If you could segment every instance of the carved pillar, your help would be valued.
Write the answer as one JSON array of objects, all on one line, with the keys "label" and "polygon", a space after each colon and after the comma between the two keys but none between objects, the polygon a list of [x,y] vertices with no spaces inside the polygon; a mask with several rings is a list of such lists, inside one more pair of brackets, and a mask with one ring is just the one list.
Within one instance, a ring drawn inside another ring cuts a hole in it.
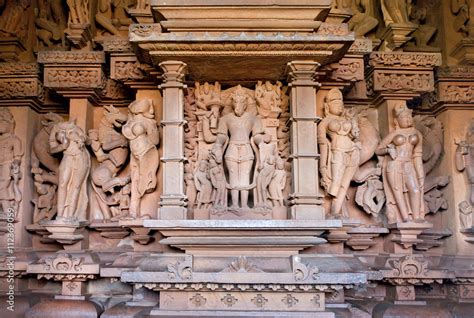
[{"label": "carved pillar", "polygon": [[322,206],[322,196],[319,192],[318,165],[319,156],[317,146],[316,88],[320,85],[315,80],[316,71],[321,64],[311,61],[294,61],[287,64],[288,81],[291,91],[290,98],[291,128],[290,133],[291,147],[292,169],[293,178],[292,187],[292,193],[290,194],[291,214],[291,219],[324,219],[324,210]]},{"label": "carved pillar", "polygon": [[163,187],[160,203],[159,219],[186,219],[186,211],[187,199],[184,190],[184,127],[185,122],[184,117],[184,96],[183,89],[187,87],[183,83],[186,70],[186,64],[179,61],[166,61],[159,64],[163,71],[164,82],[160,87],[163,92],[163,115],[161,123],[163,128],[163,151],[162,155]]}]

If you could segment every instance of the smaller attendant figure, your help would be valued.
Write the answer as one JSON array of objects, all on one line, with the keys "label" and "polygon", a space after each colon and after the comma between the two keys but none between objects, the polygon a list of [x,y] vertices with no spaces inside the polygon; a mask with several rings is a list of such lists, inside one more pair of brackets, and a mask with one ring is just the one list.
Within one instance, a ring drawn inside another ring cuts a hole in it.
[{"label": "smaller attendant figure", "polygon": [[207,159],[204,159],[198,162],[198,167],[194,174],[195,185],[198,192],[197,199],[197,208],[199,209],[203,208],[204,209],[209,208],[212,202],[213,187],[209,175],[209,163]]},{"label": "smaller attendant figure", "polygon": [[469,187],[469,200],[471,205],[474,205],[474,121],[472,121],[468,129],[465,140],[458,142],[457,145],[455,157],[455,161],[457,170],[461,172],[464,171],[468,181]]},{"label": "smaller attendant figure", "polygon": [[[323,187],[332,198],[330,213],[330,217],[340,217],[342,210],[348,187],[359,166],[360,152],[359,131],[357,123],[354,119],[354,115],[344,110],[342,94],[339,89],[335,88],[329,91],[325,99],[325,116],[318,126],[318,141],[321,157],[320,161],[321,183]],[[344,212],[344,217],[347,217]]]},{"label": "smaller attendant figure", "polygon": [[459,214],[460,221],[462,230],[463,229],[467,229],[472,227],[473,226],[472,221],[472,214],[473,210],[471,204],[470,204],[466,201],[462,201],[462,202],[458,204]]},{"label": "smaller attendant figure", "polygon": [[220,160],[214,156],[210,151],[209,160],[209,173],[211,181],[215,191],[214,192],[213,200],[214,204],[214,208],[218,208],[227,209],[227,194],[226,181],[224,169],[221,162],[217,161]]},{"label": "smaller attendant figure", "polygon": [[423,140],[422,135],[413,125],[412,111],[402,104],[396,106],[393,110],[395,121],[395,130],[388,134],[382,141],[376,151],[376,155],[383,156],[382,163],[382,174],[387,201],[387,217],[389,223],[406,222],[412,221],[419,222],[424,222],[424,207],[423,192],[425,177],[422,158],[422,146]]},{"label": "smaller attendant figure", "polygon": [[354,12],[354,14],[348,22],[349,28],[354,31],[356,37],[363,37],[373,30],[377,26],[379,22],[375,16],[375,4],[373,0],[353,0],[351,8]]},{"label": "smaller attendant figure", "polygon": [[98,7],[98,12],[95,17],[97,23],[108,32],[113,35],[119,35],[119,30],[121,30],[121,27],[128,27],[131,22],[127,15],[127,11],[130,7],[134,5],[134,1],[128,0],[99,0]]},{"label": "smaller attendant figure", "polygon": [[157,124],[154,115],[154,108],[153,101],[149,99],[133,101],[128,107],[129,111],[127,123],[122,127],[122,133],[129,141],[131,156],[130,163],[131,183],[130,216],[133,218],[146,216],[141,209],[141,202],[144,195],[151,192],[156,188],[157,182],[157,173],[159,165],[159,155],[157,147],[159,143],[159,134]]},{"label": "smaller attendant figure", "polygon": [[382,0],[381,6],[384,20],[386,26],[393,24],[412,24],[409,19],[410,14],[412,9],[412,0]]},{"label": "smaller attendant figure", "polygon": [[269,199],[272,201],[273,207],[284,207],[284,199],[283,190],[286,184],[286,177],[285,164],[284,160],[277,156],[275,170],[271,180],[268,187],[269,195]]},{"label": "smaller attendant figure", "polygon": [[15,122],[13,116],[8,108],[0,108],[0,200],[2,212],[2,215],[7,215],[9,209],[13,209],[15,217],[18,215],[19,205],[21,201],[22,197],[19,186],[19,181],[21,176],[20,171],[21,159],[23,155],[22,141],[14,134],[15,126]]},{"label": "smaller attendant figure", "polygon": [[258,113],[263,119],[268,117],[273,118],[277,118],[280,113],[281,113],[282,95],[281,91],[282,83],[278,81],[276,85],[272,85],[270,81],[266,81],[263,85],[261,81],[258,81],[255,90],[255,98],[257,102],[257,109]]},{"label": "smaller attendant figure", "polygon": [[53,128],[50,135],[50,145],[51,153],[63,153],[63,157],[59,166],[59,175],[57,213],[56,220],[79,221],[85,221],[88,203],[87,188],[87,180],[91,165],[90,156],[85,146],[86,140],[86,136],[82,130],[73,121],[57,123]]},{"label": "smaller attendant figure", "polygon": [[259,159],[257,171],[258,173],[256,180],[256,190],[255,207],[261,209],[271,209],[268,200],[268,187],[272,179],[273,175],[275,171],[275,164],[277,153],[276,144],[271,142],[271,137],[268,133],[263,136],[263,141],[259,147]]}]

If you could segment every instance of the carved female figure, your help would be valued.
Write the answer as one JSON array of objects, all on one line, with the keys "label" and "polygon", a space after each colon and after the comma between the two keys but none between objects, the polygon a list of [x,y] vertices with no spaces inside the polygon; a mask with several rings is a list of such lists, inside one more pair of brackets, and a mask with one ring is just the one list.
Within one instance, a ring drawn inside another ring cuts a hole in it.
[{"label": "carved female figure", "polygon": [[19,189],[20,170],[21,160],[23,155],[22,142],[18,137],[14,135],[15,123],[13,116],[7,108],[0,108],[0,198],[2,213],[7,214],[9,208],[14,209],[15,215],[18,213],[19,204],[21,200],[21,193]]},{"label": "carved female figure", "polygon": [[389,223],[414,221],[417,222],[423,222],[424,218],[424,212],[423,190],[425,177],[422,158],[422,135],[413,125],[412,112],[403,104],[399,104],[393,110],[396,129],[387,135],[382,141],[376,151],[376,155],[383,156],[382,167],[382,174],[384,182],[384,188],[387,199],[387,216]]},{"label": "carved female figure", "polygon": [[221,162],[217,162],[219,161],[210,153],[209,160],[209,173],[212,184],[215,190],[214,193],[214,207],[219,208],[227,208],[227,194],[226,181],[224,169]]},{"label": "carved female figure", "polygon": [[196,187],[198,191],[197,202],[197,209],[204,208],[208,208],[212,201],[213,186],[209,175],[209,162],[206,160],[201,160],[198,165],[198,168],[195,173],[194,176]]},{"label": "carved female figure", "polygon": [[127,122],[122,128],[122,133],[129,141],[131,153],[130,165],[131,183],[130,216],[136,217],[141,215],[140,206],[141,200],[144,195],[154,190],[157,184],[157,172],[159,164],[159,155],[157,147],[159,143],[159,134],[156,121],[154,118],[154,108],[153,101],[149,99],[133,101],[129,106],[129,113]]},{"label": "carved female figure", "polygon": [[468,182],[470,186],[470,190],[469,199],[470,203],[474,205],[474,122],[473,120],[468,128],[465,140],[460,141],[457,145],[455,157],[455,161],[457,170],[461,172],[464,171],[466,175]]},{"label": "carved female figure", "polygon": [[85,146],[86,141],[86,137],[83,131],[73,121],[61,122],[55,125],[52,130],[50,136],[50,145],[51,153],[63,153],[63,157],[59,166],[59,175],[57,213],[56,219],[79,220],[86,220],[86,211],[88,202],[87,189],[87,180],[91,165],[90,156]]},{"label": "carved female figure", "polygon": [[271,137],[269,134],[265,134],[263,140],[259,148],[259,154],[260,152],[258,167],[257,169],[258,173],[256,181],[256,195],[255,206],[259,208],[269,208],[268,203],[268,194],[267,190],[272,178],[275,171],[275,164],[277,153],[276,144],[271,143]]},{"label": "carved female figure", "polygon": [[331,204],[330,215],[334,217],[341,214],[342,207],[349,184],[358,168],[360,152],[360,144],[358,141],[358,126],[349,113],[344,110],[342,94],[339,89],[334,88],[329,91],[325,99],[325,117],[320,123],[318,127],[318,142],[320,150],[321,166],[320,164],[321,180],[322,186],[333,199]]},{"label": "carved female figure", "polygon": [[286,177],[285,164],[284,160],[277,156],[276,163],[276,168],[274,172],[271,180],[268,187],[269,194],[269,198],[272,202],[274,207],[280,206],[284,206],[284,201],[283,190],[286,184]]}]

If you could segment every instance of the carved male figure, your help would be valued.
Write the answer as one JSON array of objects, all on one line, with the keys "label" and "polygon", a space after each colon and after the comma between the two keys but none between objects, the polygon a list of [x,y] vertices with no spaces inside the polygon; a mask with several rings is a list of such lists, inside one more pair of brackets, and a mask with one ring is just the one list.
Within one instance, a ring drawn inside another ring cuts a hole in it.
[{"label": "carved male figure", "polygon": [[276,144],[271,142],[271,137],[269,134],[265,134],[262,142],[259,147],[259,161],[257,169],[258,173],[256,181],[256,195],[255,206],[261,208],[268,208],[268,187],[275,171],[275,165],[277,154]]},{"label": "carved male figure", "polygon": [[197,191],[198,189],[197,204],[197,209],[204,208],[208,208],[212,202],[212,198],[213,188],[211,180],[209,174],[209,163],[207,159],[204,159],[199,162],[197,170],[195,171],[194,178]]},{"label": "carved male figure", "polygon": [[459,142],[456,149],[455,159],[456,167],[458,171],[464,171],[466,175],[470,189],[470,193],[469,197],[470,203],[474,205],[474,119],[470,125],[467,132],[465,140]]},{"label": "carved male figure", "polygon": [[215,145],[216,149],[220,154],[224,153],[224,145],[228,142],[224,156],[229,175],[229,185],[231,190],[232,208],[239,208],[239,195],[240,197],[241,208],[248,208],[248,198],[249,190],[256,186],[251,180],[251,171],[255,156],[251,144],[250,136],[252,136],[253,140],[256,145],[260,145],[263,141],[263,135],[264,133],[261,121],[256,115],[246,111],[251,98],[240,85],[231,95],[232,112],[221,117],[217,132],[217,139]]}]

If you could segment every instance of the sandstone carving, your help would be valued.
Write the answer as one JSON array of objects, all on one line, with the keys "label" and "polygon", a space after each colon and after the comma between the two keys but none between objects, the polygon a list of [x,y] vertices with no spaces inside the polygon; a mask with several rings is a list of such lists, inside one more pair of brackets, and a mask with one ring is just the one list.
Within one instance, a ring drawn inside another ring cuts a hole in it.
[{"label": "sandstone carving", "polygon": [[472,206],[469,202],[465,201],[462,201],[462,202],[458,204],[459,216],[462,230],[463,229],[467,229],[472,227],[473,225],[473,221],[472,216],[473,210]]},{"label": "sandstone carving", "polygon": [[474,204],[474,121],[471,121],[470,125],[466,134],[466,139],[459,142],[458,141],[457,145],[455,157],[455,161],[457,170],[465,173],[470,188],[469,192],[469,200],[472,206]]},{"label": "sandstone carving", "polygon": [[282,100],[281,91],[282,83],[278,81],[276,85],[272,85],[270,81],[266,81],[264,85],[260,80],[256,85],[255,92],[255,96],[257,103],[257,110],[259,115],[264,118],[270,117],[276,119],[281,111],[280,105],[281,107]]},{"label": "sandstone carving", "polygon": [[348,22],[349,28],[354,32],[357,37],[363,37],[376,28],[379,23],[377,19],[374,15],[374,7],[375,1],[371,0],[353,0],[351,7],[354,13],[354,14]]},{"label": "sandstone carving", "polygon": [[423,190],[425,179],[425,174],[423,169],[422,152],[423,139],[422,135],[413,125],[412,111],[402,104],[398,104],[393,110],[396,129],[384,138],[376,151],[376,155],[384,156],[382,163],[382,172],[385,192],[387,199],[387,204],[386,213],[389,223],[403,222],[407,222],[412,220],[416,222],[423,222],[424,218],[424,213]]},{"label": "sandstone carving", "polygon": [[0,200],[2,212],[2,215],[9,215],[12,211],[16,218],[19,212],[19,205],[22,199],[22,194],[19,187],[19,181],[21,177],[21,173],[20,168],[23,155],[22,141],[15,135],[15,120],[8,108],[0,108],[0,147],[1,151],[0,158]]},{"label": "sandstone carving", "polygon": [[[248,199],[249,191],[255,187],[255,180],[251,180],[252,168],[255,157],[254,149],[256,144],[259,148],[263,140],[263,129],[261,121],[258,117],[248,111],[248,105],[251,101],[251,97],[239,86],[231,95],[232,112],[222,116],[219,121],[215,146],[213,152],[216,158],[224,158],[225,163],[228,168],[229,178],[229,185],[232,201],[232,208],[236,209],[241,208],[248,208]],[[254,179],[257,179],[254,173]],[[223,146],[228,143],[227,147]],[[250,134],[252,138],[249,138]]]},{"label": "sandstone carving", "polygon": [[91,165],[89,153],[86,148],[86,136],[81,128],[80,128],[72,121],[60,122],[54,125],[50,134],[50,147],[51,153],[62,153],[63,155],[59,168],[59,178],[57,196],[57,214],[56,219],[61,221],[76,220],[82,221],[86,220],[86,215],[88,203],[87,186],[87,181]]},{"label": "sandstone carving", "polygon": [[89,23],[89,0],[67,0],[67,4],[69,8],[69,18],[68,22],[71,24],[85,24]]},{"label": "sandstone carving", "polygon": [[61,0],[38,0],[38,7],[39,11],[35,21],[38,28],[36,32],[38,39],[47,47],[52,47],[56,45],[61,46],[65,46],[65,40],[64,31],[67,26],[67,16],[64,10],[63,4]]},{"label": "sandstone carving", "polygon": [[467,0],[451,0],[450,3],[451,11],[456,17],[454,21],[454,27],[457,32],[461,32],[468,37],[470,35],[468,25],[470,18],[470,6]]},{"label": "sandstone carving", "polygon": [[325,112],[325,116],[318,126],[318,141],[321,157],[320,167],[321,179],[321,184],[331,197],[332,202],[329,214],[334,217],[346,216],[343,206],[347,190],[352,179],[358,167],[360,158],[360,150],[359,133],[357,121],[355,121],[352,113],[344,109],[342,94],[339,89],[331,89],[326,96],[324,106]]},{"label": "sandstone carving", "polygon": [[33,200],[35,207],[33,219],[35,224],[42,220],[50,220],[56,215],[57,209],[57,190],[59,179],[59,166],[60,162],[58,157],[52,154],[49,141],[52,129],[57,124],[64,121],[62,117],[53,113],[48,113],[43,116],[41,123],[43,127],[36,135],[32,143],[31,162],[31,171],[34,175],[34,181],[35,187],[38,197]]},{"label": "sandstone carving", "polygon": [[95,17],[97,23],[104,29],[108,32],[113,35],[119,35],[120,31],[124,26],[126,30],[131,22],[127,15],[127,10],[134,5],[134,1],[128,0],[98,0],[98,11]]},{"label": "sandstone carving", "polygon": [[29,20],[25,19],[27,9],[30,7],[31,3],[27,0],[4,0],[4,8],[1,14],[0,19],[0,34],[4,37],[16,37],[21,38],[25,36],[28,30],[28,21]]},{"label": "sandstone carving", "polygon": [[414,37],[414,42],[411,42],[406,45],[405,50],[416,51],[431,52],[440,50],[439,48],[429,45],[429,43],[433,38],[437,30],[435,26],[427,23],[426,19],[429,12],[432,8],[427,5],[422,6],[414,6],[409,16],[410,20],[419,27],[410,35]]},{"label": "sandstone carving", "polygon": [[408,0],[381,0],[381,6],[384,20],[386,25],[395,24],[410,24],[409,16],[412,9],[412,1]]},{"label": "sandstone carving", "polygon": [[131,103],[128,108],[129,111],[127,123],[122,127],[122,134],[129,140],[131,155],[130,162],[131,184],[130,215],[133,219],[134,217],[146,217],[140,204],[144,195],[154,190],[157,184],[157,172],[159,164],[159,156],[157,146],[159,143],[159,134],[156,121],[154,117],[154,105],[152,100],[147,99],[145,100],[138,100]]},{"label": "sandstone carving", "polygon": [[130,175],[119,176],[124,168],[129,156],[128,141],[121,133],[121,129],[123,125],[127,120],[127,115],[122,113],[116,108],[111,105],[104,107],[104,115],[97,130],[89,130],[89,136],[91,148],[100,165],[95,169],[91,175],[92,184],[103,218],[107,220],[128,216],[130,200]]},{"label": "sandstone carving", "polygon": [[420,131],[423,137],[423,168],[426,175],[424,189],[425,213],[436,213],[441,210],[446,210],[448,207],[447,199],[443,195],[443,189],[449,182],[449,176],[437,176],[430,174],[439,163],[444,150],[443,131],[443,127],[441,122],[434,117],[418,115],[414,117],[414,125],[417,130]]},{"label": "sandstone carving", "polygon": [[209,161],[205,159],[201,159],[198,164],[197,169],[194,174],[195,184],[196,188],[198,192],[197,197],[197,208],[209,208],[213,201],[212,197],[213,189],[213,185],[209,173]]}]

